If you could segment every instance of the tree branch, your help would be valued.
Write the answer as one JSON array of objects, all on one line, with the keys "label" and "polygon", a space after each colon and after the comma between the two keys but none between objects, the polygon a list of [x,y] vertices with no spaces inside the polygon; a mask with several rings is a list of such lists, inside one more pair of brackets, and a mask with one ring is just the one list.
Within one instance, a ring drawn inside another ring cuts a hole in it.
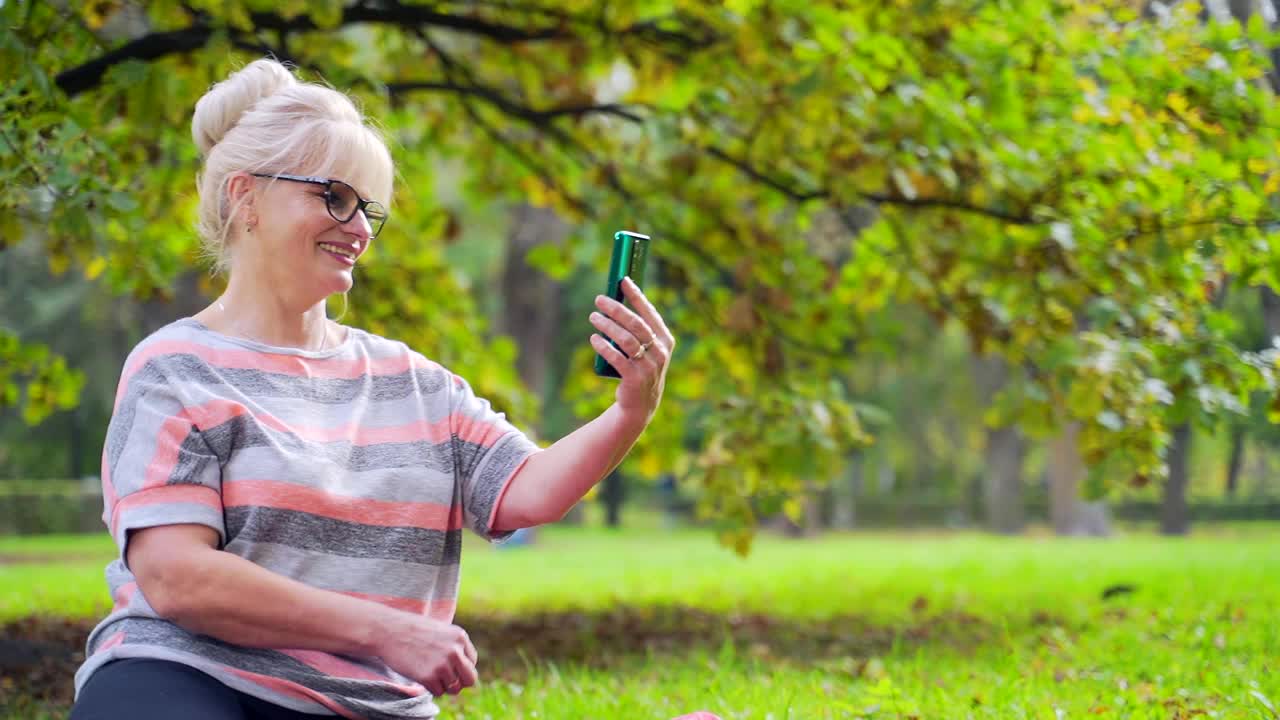
[{"label": "tree branch", "polygon": [[[480,37],[507,44],[575,39],[574,27],[597,29],[597,22],[587,18],[562,14],[529,29],[468,15],[443,12],[432,6],[403,5],[393,1],[370,5],[359,3],[345,8],[338,27],[364,23],[393,25],[407,29],[432,27]],[[203,47],[218,28],[198,18],[188,28],[147,34],[99,57],[57,75],[56,84],[70,97],[100,85],[107,70],[117,64],[130,60],[153,61],[169,55],[190,52]],[[717,38],[711,30],[691,19],[679,18],[690,25],[690,32],[685,33],[669,28],[671,17],[614,29],[598,28],[616,38],[635,37],[652,43],[670,45],[674,54],[687,53],[715,42]],[[250,15],[255,30],[273,30],[282,33],[322,30],[309,15],[300,15],[287,19],[275,13],[258,12]],[[561,108],[556,114],[573,114],[573,108]]]},{"label": "tree branch", "polygon": [[[947,208],[985,216],[1016,225],[1036,225],[1045,224],[1049,221],[987,207],[973,205],[953,198],[910,198],[882,193],[861,192],[859,196],[879,205],[893,205],[922,208]],[[834,201],[833,193],[828,189],[798,189],[779,179],[769,176],[746,161],[732,156],[720,148],[708,147],[707,152],[712,156],[734,167],[754,180],[775,190],[796,202],[806,202],[818,199]]]},{"label": "tree branch", "polygon": [[104,75],[111,67],[129,60],[157,60],[171,54],[190,52],[203,47],[208,41],[213,31],[207,26],[197,24],[180,30],[152,33],[132,41],[91,61],[58,74],[55,79],[56,84],[70,97],[93,88],[100,84]]},{"label": "tree branch", "polygon": [[546,123],[562,116],[579,117],[595,114],[614,115],[635,123],[643,122],[643,118],[628,108],[633,107],[614,103],[596,105],[592,104],[574,104],[538,109],[514,102],[493,88],[477,84],[465,85],[447,81],[416,81],[412,82],[387,83],[386,87],[392,95],[413,91],[446,91],[477,96],[509,114],[544,128]]}]

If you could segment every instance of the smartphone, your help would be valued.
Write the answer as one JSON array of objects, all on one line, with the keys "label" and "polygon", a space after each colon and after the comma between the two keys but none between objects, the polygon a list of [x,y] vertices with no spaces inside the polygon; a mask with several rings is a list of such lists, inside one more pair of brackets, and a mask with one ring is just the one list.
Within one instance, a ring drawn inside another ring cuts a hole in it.
[{"label": "smartphone", "polygon": [[[613,244],[606,290],[607,295],[620,302],[624,302],[621,280],[629,275],[637,285],[643,288],[648,251],[651,240],[650,236],[627,231],[619,231],[613,235]],[[598,376],[619,378],[621,374],[603,357],[597,353],[594,365],[595,372]],[[612,339],[605,336],[615,348],[620,347]]]}]

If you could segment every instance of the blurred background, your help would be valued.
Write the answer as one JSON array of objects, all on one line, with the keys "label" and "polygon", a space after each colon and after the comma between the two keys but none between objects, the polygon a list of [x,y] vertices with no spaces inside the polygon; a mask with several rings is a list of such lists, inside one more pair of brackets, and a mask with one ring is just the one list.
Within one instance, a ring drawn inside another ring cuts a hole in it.
[{"label": "blurred background", "polygon": [[[389,222],[330,315],[406,343],[457,372],[541,443],[551,443],[609,406],[614,385],[592,374],[587,314],[605,282],[611,235],[622,228],[652,235],[647,291],[679,339],[661,411],[627,461],[558,526],[527,533],[499,552],[471,544],[460,617],[497,653],[494,685],[452,709],[479,717],[653,717],[700,705],[733,717],[947,717],[1087,713],[1148,718],[1243,711],[1277,718],[1280,446],[1276,373],[1280,330],[1280,119],[1276,8],[1270,0],[1179,2],[1042,0],[851,3],[786,0],[563,2],[349,0],[0,2],[0,622],[0,692],[32,684],[13,717],[60,716],[84,625],[110,605],[99,573],[113,551],[103,529],[98,471],[122,360],[148,332],[204,308],[223,286],[201,259],[193,226],[198,158],[189,133],[194,101],[231,71],[267,54],[352,95],[388,138],[399,173]],[[1211,682],[1194,668],[1223,668]]]},{"label": "blurred background", "polygon": [[612,232],[628,228],[654,236],[649,291],[681,338],[662,411],[635,454],[593,497],[612,526],[638,507],[714,528],[725,544],[744,552],[761,523],[791,532],[917,526],[1105,535],[1119,521],[1184,535],[1197,523],[1280,518],[1280,482],[1274,476],[1275,338],[1280,332],[1274,238],[1277,140],[1271,3],[1027,3],[856,6],[797,3],[341,3],[4,3],[4,178],[0,350],[0,533],[92,532],[102,442],[123,357],[149,331],[203,308],[222,285],[201,259],[192,226],[197,158],[189,134],[191,108],[208,86],[251,59],[269,54],[352,94],[391,142],[399,173],[393,221],[358,271],[355,291],[332,304],[345,322],[405,341],[460,373],[541,442],[555,441],[609,404],[612,386],[591,374],[586,316],[603,283]]}]

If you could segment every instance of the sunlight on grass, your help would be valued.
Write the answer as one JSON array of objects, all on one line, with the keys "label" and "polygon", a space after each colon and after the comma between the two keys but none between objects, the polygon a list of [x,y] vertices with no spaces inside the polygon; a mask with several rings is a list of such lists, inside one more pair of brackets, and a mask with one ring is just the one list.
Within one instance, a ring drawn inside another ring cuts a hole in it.
[{"label": "sunlight on grass", "polygon": [[[649,608],[680,606],[712,611],[725,619],[753,614],[791,620],[761,635],[701,644],[679,640],[680,650],[591,654],[585,663],[528,655],[522,663],[482,658],[483,685],[461,697],[442,699],[446,718],[659,718],[705,708],[729,718],[1072,717],[1159,718],[1181,717],[1272,718],[1264,704],[1280,698],[1280,528],[1250,529],[1174,540],[1136,533],[1106,540],[1033,537],[1010,539],[959,533],[883,533],[828,536],[810,541],[762,537],[748,559],[724,550],[705,531],[543,529],[532,547],[493,548],[474,538],[466,540],[460,621],[463,625],[558,610],[547,622],[576,623],[574,611],[605,611],[625,604],[643,619]],[[109,540],[94,538],[3,539],[0,556],[42,560],[0,565],[0,617],[11,619],[35,612],[93,618],[107,605],[101,566],[113,551]],[[582,629],[548,627],[573,642]],[[826,635],[828,652],[805,654]],[[787,635],[798,627],[818,628],[803,638]],[[61,565],[45,561],[58,553],[75,560]]]}]

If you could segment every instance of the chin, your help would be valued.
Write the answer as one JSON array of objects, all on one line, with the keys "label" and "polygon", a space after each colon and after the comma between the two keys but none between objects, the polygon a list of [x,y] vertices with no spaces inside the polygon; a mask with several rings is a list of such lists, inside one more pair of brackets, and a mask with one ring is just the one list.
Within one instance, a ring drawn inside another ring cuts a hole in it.
[{"label": "chin", "polygon": [[349,273],[344,273],[344,277],[338,277],[330,276],[320,279],[315,285],[319,290],[319,296],[316,300],[317,304],[323,302],[333,295],[348,292],[353,286],[353,279]]}]

